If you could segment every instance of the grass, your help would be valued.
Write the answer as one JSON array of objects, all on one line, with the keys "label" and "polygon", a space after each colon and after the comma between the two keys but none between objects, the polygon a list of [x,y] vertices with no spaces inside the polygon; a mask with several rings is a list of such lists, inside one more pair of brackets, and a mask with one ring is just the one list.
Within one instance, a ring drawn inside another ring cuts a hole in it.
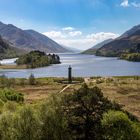
[{"label": "grass", "polygon": [[0,69],[26,69],[28,67],[25,65],[0,65]]},{"label": "grass", "polygon": [[[122,105],[123,109],[131,113],[137,117],[140,121],[140,76],[125,76],[121,77],[106,77],[108,78],[102,77],[96,77],[88,78],[87,83],[90,87],[92,87],[96,85],[101,89],[105,97]],[[51,94],[59,94],[59,92],[68,84],[63,84],[62,85],[61,80],[66,80],[66,78],[38,78],[37,80],[36,78],[37,84],[35,85],[29,85],[27,79],[24,79],[24,85],[22,79],[15,79],[15,83],[17,83],[13,86],[14,90],[15,90],[24,94],[25,99],[25,103],[30,103],[32,104],[45,99]],[[72,93],[76,90],[79,89],[83,82],[83,79],[81,78],[75,78],[75,79],[80,81],[81,82],[77,84],[73,84],[67,88],[64,92],[68,94]]]},{"label": "grass", "polygon": [[104,78],[100,78],[100,82],[95,82],[94,78],[91,79],[89,84],[90,86],[97,85],[102,90],[105,97],[109,98],[109,99],[118,103],[121,105],[122,105],[123,109],[129,112],[138,117],[139,121],[140,119],[140,77],[135,77],[137,76],[130,77],[130,76],[128,77],[120,77]]},{"label": "grass", "polygon": [[[67,86],[67,84],[60,83],[62,82],[60,81],[65,81],[68,79],[61,77],[63,78],[36,78],[35,81],[36,84],[34,85],[29,85],[29,83],[28,79],[22,78],[23,79],[18,78],[14,79],[0,78],[0,83],[2,82],[6,82],[6,84],[2,85],[0,85],[1,89],[5,88],[3,87],[8,87],[10,84],[10,88],[11,87],[18,92],[22,93],[24,94],[25,102],[26,103],[32,103],[37,102],[39,101],[47,98],[49,94],[58,94],[63,88]],[[83,78],[74,78],[74,80],[81,81],[79,82],[83,83]],[[73,85],[72,84],[71,89],[74,89]],[[79,84],[74,85],[76,86]],[[70,93],[70,90],[69,91]]]}]

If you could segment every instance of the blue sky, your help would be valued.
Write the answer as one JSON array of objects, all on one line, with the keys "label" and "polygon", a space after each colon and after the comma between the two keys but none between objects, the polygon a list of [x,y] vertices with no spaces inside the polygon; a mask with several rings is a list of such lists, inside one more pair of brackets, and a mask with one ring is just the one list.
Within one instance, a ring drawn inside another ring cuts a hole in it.
[{"label": "blue sky", "polygon": [[59,43],[64,45],[81,49],[86,49],[90,47],[99,42],[109,38],[114,38],[118,36],[130,28],[136,25],[140,24],[140,0],[0,0],[0,21],[13,24],[23,29],[33,29],[48,36],[53,39]]}]

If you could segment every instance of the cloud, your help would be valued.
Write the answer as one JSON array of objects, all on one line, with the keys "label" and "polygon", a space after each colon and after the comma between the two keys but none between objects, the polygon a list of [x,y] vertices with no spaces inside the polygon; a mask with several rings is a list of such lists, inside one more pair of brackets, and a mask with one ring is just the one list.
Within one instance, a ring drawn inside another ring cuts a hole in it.
[{"label": "cloud", "polygon": [[76,30],[72,27],[66,27],[61,29],[64,31],[71,31]]},{"label": "cloud", "polygon": [[127,0],[123,0],[123,1],[120,5],[120,6],[125,7],[129,7],[129,1]]},{"label": "cloud", "polygon": [[65,38],[65,36],[63,35],[61,31],[52,31],[48,32],[44,32],[43,34],[51,38]]},{"label": "cloud", "polygon": [[82,31],[78,31],[76,30],[72,31],[68,31],[66,32],[62,29],[58,30],[60,31],[51,31],[43,33],[45,35],[49,37],[60,44],[64,45],[65,46],[73,47],[77,49],[81,49],[82,50],[87,49],[98,43],[107,39],[113,38],[113,39],[119,36],[119,35],[114,33],[108,32],[101,32],[89,34],[83,34]]},{"label": "cloud", "polygon": [[131,7],[140,8],[140,3],[136,2],[131,2],[130,4],[129,0],[123,0],[121,4],[120,5],[120,6],[125,7]]},{"label": "cloud", "polygon": [[97,43],[94,41],[95,40],[85,38],[81,38],[73,39],[70,38],[66,39],[62,39],[54,40],[60,44],[62,44],[62,45],[70,47],[81,50],[84,50],[89,48],[95,44]]},{"label": "cloud", "polygon": [[140,3],[132,2],[131,5],[137,8],[140,8]]},{"label": "cloud", "polygon": [[119,36],[119,34],[112,33],[108,32],[98,32],[100,33],[91,34],[87,35],[86,38],[95,40],[96,41],[101,41],[111,38],[113,39]]},{"label": "cloud", "polygon": [[72,31],[74,32],[69,32],[69,35],[73,37],[82,35],[82,32],[80,31]]}]

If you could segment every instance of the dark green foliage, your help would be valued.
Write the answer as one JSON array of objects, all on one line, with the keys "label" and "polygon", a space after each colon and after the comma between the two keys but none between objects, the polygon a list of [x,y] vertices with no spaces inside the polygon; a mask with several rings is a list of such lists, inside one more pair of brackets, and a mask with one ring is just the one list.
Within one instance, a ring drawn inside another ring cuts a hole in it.
[{"label": "dark green foliage", "polygon": [[108,112],[103,114],[102,125],[104,132],[104,136],[103,136],[105,140],[139,140],[140,138],[140,124],[131,121],[126,114],[120,111],[110,111]]},{"label": "dark green foliage", "polygon": [[24,100],[23,94],[17,92],[11,89],[10,89],[4,88],[6,89],[0,90],[0,98],[3,102],[7,102],[9,100],[10,101],[23,102]]},{"label": "dark green foliage", "polygon": [[129,61],[133,61],[140,62],[140,53],[129,53],[127,54],[123,54],[119,57],[122,59],[128,60]]},{"label": "dark green foliage", "polygon": [[73,139],[83,140],[102,139],[102,133],[101,122],[100,122],[103,113],[110,109],[114,109],[119,110],[120,108],[119,106],[110,102],[110,101],[103,97],[103,95],[101,91],[98,87],[88,88],[88,86],[84,84],[80,89],[73,94],[71,95],[66,95],[64,100],[66,104],[65,105],[66,108],[65,108],[67,119],[68,117],[68,126],[73,137]]},{"label": "dark green foliage", "polygon": [[16,61],[17,65],[27,65],[27,68],[35,68],[40,67],[47,66],[51,64],[58,64],[60,63],[60,59],[58,55],[53,54],[51,55],[52,54],[47,55],[43,52],[37,51],[31,51],[31,52],[25,55],[19,57]]},{"label": "dark green foliage", "polygon": [[67,127],[67,119],[65,117],[63,108],[61,99],[60,97],[52,96],[49,99],[40,106],[40,119],[42,123],[41,132],[41,140],[69,140],[71,139],[71,135],[70,137]]},{"label": "dark green foliage", "polygon": [[[101,90],[97,87],[89,88],[85,83],[80,89],[76,91],[72,94],[62,94],[64,95],[56,94],[49,97],[44,101],[38,104],[25,106],[19,108],[14,106],[10,105],[12,102],[5,107],[5,104],[4,107],[5,111],[1,114],[0,119],[0,139],[3,140],[139,140],[140,132],[140,124],[131,116],[125,112],[120,111],[121,109],[119,105],[115,103],[110,102],[108,99],[103,97]],[[5,97],[9,97],[10,93],[7,93]]]}]

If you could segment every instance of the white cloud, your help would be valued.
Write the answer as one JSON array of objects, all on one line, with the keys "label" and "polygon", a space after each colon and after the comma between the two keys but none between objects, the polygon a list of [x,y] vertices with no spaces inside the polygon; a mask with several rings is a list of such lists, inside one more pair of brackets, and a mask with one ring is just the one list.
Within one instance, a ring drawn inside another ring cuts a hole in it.
[{"label": "white cloud", "polygon": [[123,0],[121,4],[120,5],[120,6],[125,7],[131,7],[140,8],[140,3],[136,2],[129,2],[129,0]]},{"label": "white cloud", "polygon": [[119,36],[119,34],[116,34],[108,32],[98,32],[100,33],[91,34],[87,35],[86,38],[91,39],[92,39],[98,42],[99,41],[101,41],[111,38],[113,39]]},{"label": "white cloud", "polygon": [[73,37],[82,35],[82,32],[80,31],[72,31],[74,32],[69,32],[69,35]]},{"label": "white cloud", "polygon": [[66,32],[61,29],[60,31],[51,31],[43,33],[45,35],[49,37],[60,44],[67,46],[72,47],[83,50],[86,49],[87,49],[100,42],[110,38],[114,38],[113,39],[119,36],[118,34],[107,32],[92,33],[92,34],[85,35],[80,31],[72,31]]},{"label": "white cloud", "polygon": [[51,31],[49,32],[44,32],[43,34],[53,39],[56,38],[65,38],[65,37],[62,33],[61,31]]},{"label": "white cloud", "polygon": [[95,40],[84,38],[80,38],[74,39],[68,38],[70,39],[59,39],[54,41],[56,41],[60,44],[70,47],[72,47],[80,50],[84,50],[89,48],[95,44],[97,43],[94,41]]},{"label": "white cloud", "polygon": [[73,31],[75,29],[72,27],[66,27],[61,29],[64,31]]},{"label": "white cloud", "polygon": [[129,1],[127,0],[123,0],[123,1],[120,5],[120,6],[125,7],[129,7]]},{"label": "white cloud", "polygon": [[137,8],[140,8],[140,3],[132,2],[131,5]]}]

